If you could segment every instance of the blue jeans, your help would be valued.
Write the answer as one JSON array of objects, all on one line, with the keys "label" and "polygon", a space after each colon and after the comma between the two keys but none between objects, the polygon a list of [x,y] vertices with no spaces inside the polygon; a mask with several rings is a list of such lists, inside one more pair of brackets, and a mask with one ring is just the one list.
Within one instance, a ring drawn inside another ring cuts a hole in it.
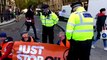
[{"label": "blue jeans", "polygon": [[[103,43],[104,47],[107,47],[106,41],[107,39],[103,39]],[[100,39],[96,39],[92,42],[92,46],[93,45]]]}]

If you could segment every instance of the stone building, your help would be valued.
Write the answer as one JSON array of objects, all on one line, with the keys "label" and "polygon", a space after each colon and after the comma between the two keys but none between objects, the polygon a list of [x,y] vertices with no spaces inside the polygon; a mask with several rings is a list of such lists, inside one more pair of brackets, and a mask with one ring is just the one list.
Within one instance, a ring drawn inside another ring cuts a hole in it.
[{"label": "stone building", "polygon": [[44,2],[44,3],[49,4],[50,8],[52,11],[56,11],[61,10],[61,9],[63,5],[63,4],[62,0],[49,0],[48,2]]}]

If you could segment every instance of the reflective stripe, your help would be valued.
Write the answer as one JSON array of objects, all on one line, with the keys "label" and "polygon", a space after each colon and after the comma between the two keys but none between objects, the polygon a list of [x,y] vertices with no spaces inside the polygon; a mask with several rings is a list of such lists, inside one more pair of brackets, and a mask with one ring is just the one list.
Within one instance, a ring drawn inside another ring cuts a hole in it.
[{"label": "reflective stripe", "polygon": [[84,23],[80,24],[76,24],[75,26],[86,25],[93,25],[95,23]]},{"label": "reflective stripe", "polygon": [[[51,23],[46,23],[49,24],[53,24]],[[45,24],[44,22],[43,24]]]},{"label": "reflective stripe", "polygon": [[93,32],[93,30],[74,30],[76,31],[72,31],[75,32]]},{"label": "reflective stripe", "polygon": [[83,19],[81,13],[78,12],[77,14],[79,15],[80,19],[80,24],[84,23],[83,22]]},{"label": "reflective stripe", "polygon": [[66,31],[72,33],[74,31],[70,30],[68,30]]},{"label": "reflective stripe", "polygon": [[85,22],[87,23],[83,22],[83,19],[81,13],[85,13],[83,12],[78,12],[75,14],[78,14],[80,18],[80,23],[78,24],[76,24],[76,26],[85,25],[93,25],[95,23],[93,22]]},{"label": "reflective stripe", "polygon": [[75,24],[69,22],[66,24],[73,26],[75,26]]},{"label": "reflective stripe", "polygon": [[45,17],[44,14],[43,16],[41,12],[41,17],[42,25],[47,26],[54,26],[52,25],[56,24],[57,21],[55,20],[57,19],[58,20],[57,18],[55,19],[52,19],[52,15],[53,13],[50,14],[49,17]]}]

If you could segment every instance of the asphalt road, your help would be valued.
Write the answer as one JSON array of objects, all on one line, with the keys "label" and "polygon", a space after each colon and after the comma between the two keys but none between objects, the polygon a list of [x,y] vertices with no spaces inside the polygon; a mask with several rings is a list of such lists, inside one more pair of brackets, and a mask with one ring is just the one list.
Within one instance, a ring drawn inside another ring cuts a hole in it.
[{"label": "asphalt road", "polygon": [[[26,26],[24,24],[25,19],[23,18],[18,22],[14,22],[6,25],[0,26],[0,32],[6,32],[8,36],[9,36],[13,37],[14,41],[19,41],[21,38],[20,33],[26,30]],[[96,48],[95,49],[91,49],[91,56],[90,60],[107,60],[107,51],[104,51],[103,48],[103,42],[104,41],[100,40],[96,43]],[[37,32],[38,37],[40,38],[39,42],[41,42],[41,41],[42,37],[41,39],[42,33],[42,28],[41,23],[38,17],[35,17],[35,25]],[[54,38],[55,36],[54,40],[54,44],[55,43],[59,40],[57,36],[60,31],[62,31],[59,27],[55,26],[54,31],[55,33]],[[58,24],[63,28],[65,29],[66,27],[66,22],[60,21]],[[34,34],[32,28],[31,28],[29,32],[29,35],[34,36]]]},{"label": "asphalt road", "polygon": [[[24,23],[25,22],[25,18],[23,18],[18,22],[14,22],[6,25],[0,26],[0,32],[6,32],[8,36],[9,36],[13,37],[14,41],[19,41],[21,38],[20,33],[24,31],[26,31],[26,27]],[[41,20],[40,22],[39,17],[35,16],[35,25],[38,37],[40,38],[39,42],[41,42],[42,38],[41,35],[42,37],[42,31]],[[54,42],[55,44],[58,40],[58,36],[57,38],[58,33],[62,30],[57,26],[55,26],[54,29],[55,34],[54,37]],[[31,27],[29,32],[28,32],[30,36],[34,36],[33,30],[32,27]]]}]

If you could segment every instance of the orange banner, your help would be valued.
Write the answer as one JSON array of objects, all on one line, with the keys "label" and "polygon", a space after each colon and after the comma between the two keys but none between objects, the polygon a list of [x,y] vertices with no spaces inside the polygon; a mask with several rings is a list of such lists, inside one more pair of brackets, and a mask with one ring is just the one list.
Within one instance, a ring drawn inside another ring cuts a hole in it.
[{"label": "orange banner", "polygon": [[68,53],[68,48],[59,46],[59,45],[52,44],[38,43],[24,42],[15,42],[13,48],[13,55],[12,60],[67,60],[66,57]]}]

